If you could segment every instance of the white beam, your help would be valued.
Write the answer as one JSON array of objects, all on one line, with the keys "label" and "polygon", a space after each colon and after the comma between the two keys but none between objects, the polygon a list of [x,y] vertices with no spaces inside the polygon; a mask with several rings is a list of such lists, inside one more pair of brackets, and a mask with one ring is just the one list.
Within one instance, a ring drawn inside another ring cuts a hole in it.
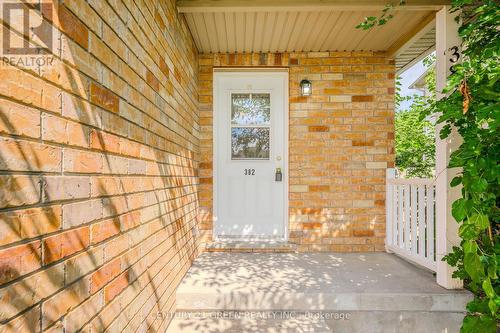
[{"label": "white beam", "polygon": [[[451,188],[449,184],[460,170],[447,168],[450,158],[450,153],[456,149],[461,143],[461,138],[457,132],[453,131],[448,138],[443,140],[439,139],[439,132],[444,125],[439,125],[436,129],[436,222],[436,246],[437,280],[438,284],[448,289],[458,289],[463,287],[462,280],[451,278],[454,268],[450,266],[442,260],[443,256],[451,252],[453,246],[459,245],[460,241],[458,234],[458,224],[451,214],[452,203],[461,196],[461,190],[459,187]],[[437,99],[445,97],[440,93],[446,85],[447,78],[450,74],[450,68],[453,64],[450,59],[456,58],[452,55],[455,52],[454,47],[460,47],[461,41],[458,35],[458,25],[454,18],[459,14],[449,12],[450,7],[446,6],[436,14],[436,79]]]},{"label": "white beam", "polygon": [[[336,10],[381,10],[390,1],[386,0],[177,0],[177,7],[180,12],[188,13],[199,12],[239,12],[244,11],[248,12],[267,11],[300,11],[304,10],[311,11]],[[450,4],[451,0],[408,0],[404,6],[398,6],[399,1],[391,0],[395,5],[394,10],[438,10],[444,5]]]}]

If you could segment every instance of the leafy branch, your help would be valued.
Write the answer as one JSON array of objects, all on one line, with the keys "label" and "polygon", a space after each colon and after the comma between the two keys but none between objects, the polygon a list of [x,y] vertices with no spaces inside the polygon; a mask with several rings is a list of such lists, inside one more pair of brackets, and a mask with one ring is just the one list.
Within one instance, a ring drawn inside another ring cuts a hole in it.
[{"label": "leafy branch", "polygon": [[457,268],[453,276],[464,280],[466,287],[474,293],[475,299],[467,305],[468,313],[464,320],[461,332],[496,332],[499,327],[498,309],[500,305],[500,284],[498,280],[499,270],[498,264],[500,255],[499,232],[500,213],[499,209],[500,177],[500,145],[499,134],[500,112],[500,71],[498,67],[500,60],[500,5],[495,1],[454,0],[452,9],[460,12],[461,24],[459,34],[463,42],[463,60],[461,64],[454,66],[455,73],[450,76],[446,90],[447,97],[435,103],[429,111],[440,115],[438,122],[445,124],[440,134],[441,138],[447,138],[455,128],[463,139],[463,143],[451,154],[449,166],[460,168],[461,173],[451,181],[451,186],[461,186],[462,197],[452,204],[452,215],[459,224],[459,235],[462,240],[460,245],[444,258],[451,265]]},{"label": "leafy branch", "polygon": [[406,4],[406,0],[399,0],[399,3],[395,5],[396,4],[390,3],[385,5],[384,10],[383,8],[382,13],[379,17],[373,16],[369,16],[365,18],[363,22],[356,26],[357,29],[369,30],[376,26],[380,26],[384,25],[391,20],[394,16],[392,13],[396,6],[402,6]]}]

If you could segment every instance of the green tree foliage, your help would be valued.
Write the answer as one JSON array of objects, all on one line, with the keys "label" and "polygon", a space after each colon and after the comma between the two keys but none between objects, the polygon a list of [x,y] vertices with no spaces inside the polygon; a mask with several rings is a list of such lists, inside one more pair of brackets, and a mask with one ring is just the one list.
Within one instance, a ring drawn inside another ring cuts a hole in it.
[{"label": "green tree foliage", "polygon": [[461,329],[461,333],[493,333],[500,330],[500,319],[498,310],[500,303],[499,261],[500,257],[499,230],[500,212],[499,208],[500,176],[500,81],[500,6],[498,1],[452,0],[452,9],[460,23],[459,35],[462,39],[462,62],[454,66],[454,74],[449,77],[447,87],[444,92],[446,97],[432,104],[422,112],[421,120],[432,115],[439,115],[438,122],[444,125],[440,134],[441,138],[447,138],[455,129],[461,136],[464,142],[451,155],[449,167],[461,170],[460,174],[452,180],[450,186],[461,186],[462,197],[452,204],[452,215],[459,224],[459,235],[463,241],[444,259],[451,265],[457,268],[453,276],[464,280],[465,284],[475,295],[475,299],[466,306],[468,311]]},{"label": "green tree foliage", "polygon": [[[391,13],[396,6],[393,2],[386,4],[380,16],[370,16],[366,17],[364,21],[357,26],[356,28],[365,30],[369,30],[376,26],[380,26],[384,25],[395,16]],[[401,6],[406,4],[406,0],[399,0],[397,5]]]},{"label": "green tree foliage", "polygon": [[434,173],[435,159],[435,128],[432,116],[422,120],[421,113],[435,101],[435,81],[434,56],[430,56],[423,60],[429,70],[425,78],[426,83],[426,87],[430,94],[423,96],[417,95],[402,97],[400,94],[399,82],[397,83],[396,104],[398,107],[402,101],[409,100],[413,102],[408,109],[398,111],[395,116],[395,138],[396,166],[398,170],[408,177],[432,177]]},{"label": "green tree foliage", "polygon": [[434,125],[429,121],[420,119],[421,106],[414,103],[410,109],[398,112],[395,117],[395,124],[396,132],[395,139],[396,161],[396,167],[409,178],[414,177],[432,177],[435,163],[435,136],[433,131]]},{"label": "green tree foliage", "polygon": [[431,114],[439,114],[438,123],[445,124],[439,136],[446,138],[455,129],[463,139],[463,143],[451,155],[449,167],[461,167],[461,173],[452,181],[451,186],[462,186],[462,197],[453,203],[452,210],[453,216],[460,225],[459,234],[462,240],[460,246],[444,258],[451,265],[457,267],[454,276],[463,279],[470,290],[474,292],[475,298],[467,307],[468,313],[464,321],[461,332],[495,333],[499,327],[500,285],[498,278],[498,262],[500,257],[499,230],[500,213],[499,209],[500,175],[500,138],[499,134],[500,114],[500,29],[500,4],[494,1],[453,0],[453,7],[462,22],[459,33],[463,41],[463,61],[454,67],[455,73],[450,76],[446,90],[447,96],[433,104],[421,117]]}]

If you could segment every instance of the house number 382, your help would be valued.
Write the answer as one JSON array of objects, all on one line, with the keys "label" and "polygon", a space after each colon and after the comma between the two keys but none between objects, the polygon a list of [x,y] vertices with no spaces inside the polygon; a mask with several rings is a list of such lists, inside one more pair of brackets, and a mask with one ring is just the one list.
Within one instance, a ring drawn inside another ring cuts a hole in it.
[{"label": "house number 382", "polygon": [[255,175],[255,169],[244,169],[244,175],[251,176]]}]

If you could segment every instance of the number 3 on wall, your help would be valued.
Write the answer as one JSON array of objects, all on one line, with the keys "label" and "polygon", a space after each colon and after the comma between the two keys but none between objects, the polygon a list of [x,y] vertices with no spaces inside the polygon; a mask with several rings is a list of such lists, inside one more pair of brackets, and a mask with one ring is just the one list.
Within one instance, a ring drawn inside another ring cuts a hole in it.
[{"label": "number 3 on wall", "polygon": [[451,55],[449,59],[449,62],[452,64],[449,69],[451,73],[455,73],[456,71],[456,69],[454,69],[454,65],[459,62],[459,61],[461,57],[460,50],[459,46],[454,46],[448,49],[451,53]]}]

